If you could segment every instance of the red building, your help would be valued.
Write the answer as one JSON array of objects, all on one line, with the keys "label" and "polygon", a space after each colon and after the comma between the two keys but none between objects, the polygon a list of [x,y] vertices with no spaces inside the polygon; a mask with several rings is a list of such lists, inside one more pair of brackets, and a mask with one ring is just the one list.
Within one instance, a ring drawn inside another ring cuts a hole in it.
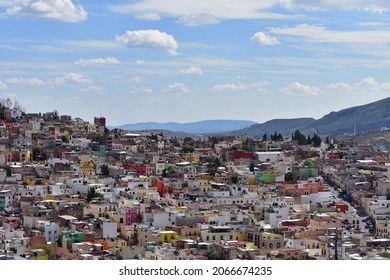
[{"label": "red building", "polygon": [[147,169],[145,165],[133,164],[123,164],[123,167],[127,170],[132,172],[136,172],[138,176],[146,176],[147,174]]},{"label": "red building", "polygon": [[342,202],[336,203],[336,209],[337,209],[341,212],[347,212],[349,208],[348,205]]},{"label": "red building", "polygon": [[166,185],[164,182],[160,181],[156,181],[155,184],[155,185],[157,189],[157,191],[160,195],[160,196],[164,197],[166,195],[164,194],[170,193],[168,194],[172,193],[173,189],[173,187],[171,186]]},{"label": "red building", "polygon": [[241,150],[235,150],[232,155],[233,159],[249,159],[256,160],[257,158],[256,154],[253,152],[249,152]]}]

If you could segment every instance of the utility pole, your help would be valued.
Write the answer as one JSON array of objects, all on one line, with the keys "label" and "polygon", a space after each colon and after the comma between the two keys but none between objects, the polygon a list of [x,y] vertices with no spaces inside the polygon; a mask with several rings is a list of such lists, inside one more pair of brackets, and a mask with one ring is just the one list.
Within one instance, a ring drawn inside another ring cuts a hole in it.
[{"label": "utility pole", "polygon": [[[333,241],[334,251],[334,258],[335,260],[339,260],[340,256],[339,255],[339,246],[341,250],[341,255],[343,250],[342,246],[344,242],[343,232],[341,228],[341,230],[336,228],[328,228],[327,231],[327,238],[328,254],[328,258],[330,258],[330,251],[331,251],[330,247],[331,241]],[[332,230],[333,231],[330,236],[330,230]]]}]

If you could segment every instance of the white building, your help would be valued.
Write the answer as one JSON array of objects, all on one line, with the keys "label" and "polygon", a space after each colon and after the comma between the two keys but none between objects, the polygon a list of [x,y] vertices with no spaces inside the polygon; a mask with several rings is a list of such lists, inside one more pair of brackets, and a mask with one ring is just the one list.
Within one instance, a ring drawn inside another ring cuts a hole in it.
[{"label": "white building", "polygon": [[284,153],[282,152],[277,151],[275,152],[256,152],[257,156],[258,156],[258,160],[261,162],[271,162],[283,161],[284,159]]},{"label": "white building", "polygon": [[103,238],[115,238],[118,236],[117,229],[117,222],[112,222],[114,221],[106,220],[108,221],[104,221],[102,226],[103,232]]},{"label": "white building", "polygon": [[53,245],[56,241],[57,235],[60,231],[60,228],[58,224],[53,222],[43,221],[36,221],[36,227],[45,234],[44,235],[44,236],[47,242],[51,242]]}]

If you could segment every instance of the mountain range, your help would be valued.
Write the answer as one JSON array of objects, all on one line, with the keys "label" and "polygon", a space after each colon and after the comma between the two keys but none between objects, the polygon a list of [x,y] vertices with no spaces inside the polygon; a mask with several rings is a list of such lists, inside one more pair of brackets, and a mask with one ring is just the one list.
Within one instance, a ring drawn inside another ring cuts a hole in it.
[{"label": "mountain range", "polygon": [[317,120],[310,118],[286,119],[276,119],[260,124],[256,124],[244,129],[227,132],[223,132],[229,135],[250,135],[256,137],[260,137],[265,134],[270,134],[276,131],[282,133],[284,135],[290,135],[298,129],[303,133],[313,135],[315,132],[321,136],[335,136],[347,134],[353,134],[361,132],[376,131],[384,127],[390,127],[390,97],[375,102],[364,105],[349,108],[336,112],[332,112]]},{"label": "mountain range", "polygon": [[252,125],[256,124],[256,122],[244,120],[204,120],[206,121],[191,122],[187,123],[169,122],[164,123],[154,122],[147,122],[131,124],[126,124],[115,127],[126,130],[137,131],[162,130],[177,131],[196,134],[201,133],[203,134],[227,131],[236,130],[248,127]]},{"label": "mountain range", "polygon": [[229,135],[236,136],[247,135],[255,137],[261,137],[265,134],[269,135],[278,132],[285,136],[289,136],[298,129],[303,133],[313,135],[315,132],[321,136],[335,136],[347,134],[354,134],[360,132],[374,131],[379,130],[383,127],[390,127],[390,97],[364,105],[353,107],[330,113],[319,119],[309,118],[281,119],[274,119],[260,124],[250,121],[224,120],[212,120],[188,123],[155,123],[151,122],[147,123],[129,124],[118,126],[118,128],[135,131],[148,130],[164,130],[177,131],[195,134],[204,134],[218,136]]}]

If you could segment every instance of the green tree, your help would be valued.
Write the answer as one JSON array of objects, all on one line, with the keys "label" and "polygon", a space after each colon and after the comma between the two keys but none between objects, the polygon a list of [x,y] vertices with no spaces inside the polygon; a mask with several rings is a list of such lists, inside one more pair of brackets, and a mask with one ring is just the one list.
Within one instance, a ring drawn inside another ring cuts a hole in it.
[{"label": "green tree", "polygon": [[50,258],[53,254],[53,247],[49,245],[37,245],[33,246],[33,249],[42,249],[44,250],[46,255]]},{"label": "green tree", "polygon": [[312,160],[308,159],[304,161],[304,164],[309,167],[314,167],[315,165],[315,164]]},{"label": "green tree", "polygon": [[306,143],[307,145],[311,145],[312,144],[312,140],[310,135],[308,135],[306,139]]},{"label": "green tree", "polygon": [[232,146],[230,150],[233,151],[235,151],[239,149],[240,148],[236,145]]},{"label": "green tree", "polygon": [[38,147],[33,147],[32,152],[32,159],[35,161],[37,161],[41,153],[41,149]]},{"label": "green tree", "polygon": [[298,145],[306,145],[307,143],[307,141],[305,135],[300,132],[298,128],[294,133],[293,136],[293,140],[298,142]]},{"label": "green tree", "polygon": [[347,145],[343,142],[339,143],[338,144],[338,148],[342,149],[346,147]]},{"label": "green tree", "polygon": [[250,172],[254,172],[255,168],[255,166],[253,162],[251,160],[250,166],[249,164],[249,168]]},{"label": "green tree", "polygon": [[216,251],[215,251],[208,253],[208,259],[211,260],[220,260],[221,258],[220,253]]},{"label": "green tree", "polygon": [[322,141],[321,137],[318,134],[314,133],[312,140],[314,148],[315,147],[319,147],[321,145]]},{"label": "green tree", "polygon": [[69,143],[70,136],[68,135],[62,135],[61,138],[62,142],[65,143]]},{"label": "green tree", "polygon": [[183,144],[182,151],[185,153],[190,153],[194,152],[194,147],[192,145],[186,144],[184,146]]},{"label": "green tree", "polygon": [[247,151],[253,151],[253,149],[250,145],[246,144],[243,144],[241,147],[242,150]]},{"label": "green tree", "polygon": [[236,174],[232,174],[231,176],[231,180],[232,184],[237,184],[239,179],[238,175]]},{"label": "green tree", "polygon": [[183,140],[184,143],[192,143],[193,141],[194,140],[190,137],[185,137]]},{"label": "green tree", "polygon": [[296,179],[293,173],[291,172],[287,172],[285,175],[285,181],[289,183],[295,183],[296,181]]},{"label": "green tree", "polygon": [[6,172],[6,176],[8,177],[12,176],[12,168],[9,166],[4,166],[3,168]]},{"label": "green tree", "polygon": [[286,195],[284,196],[288,196],[291,197],[292,196],[292,192],[290,190],[286,190],[284,194]]},{"label": "green tree", "polygon": [[262,139],[264,140],[262,141],[266,141],[267,139],[267,134],[264,134]]},{"label": "green tree", "polygon": [[101,198],[101,195],[100,194],[96,192],[95,188],[89,188],[87,194],[87,202],[89,202],[93,200],[95,198]]},{"label": "green tree", "polygon": [[101,173],[105,176],[109,176],[110,172],[109,170],[109,166],[105,164],[101,165],[100,169]]}]

